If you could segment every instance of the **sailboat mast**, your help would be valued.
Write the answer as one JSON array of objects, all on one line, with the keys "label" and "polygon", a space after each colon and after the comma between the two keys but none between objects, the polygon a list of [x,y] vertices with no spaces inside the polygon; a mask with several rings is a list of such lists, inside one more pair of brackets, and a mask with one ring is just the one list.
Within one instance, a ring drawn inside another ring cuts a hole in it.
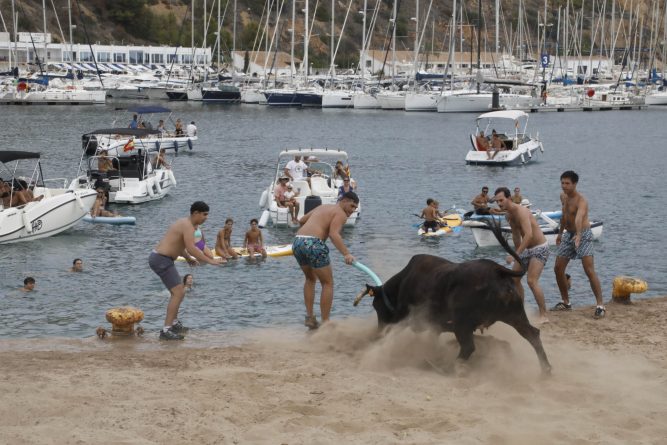
[{"label": "sailboat mast", "polygon": [[416,0],[415,26],[415,33],[414,56],[414,67],[415,85],[415,89],[416,87],[417,64],[419,49],[419,0]]},{"label": "sailboat mast", "polygon": [[221,20],[221,0],[217,0],[217,34],[216,39],[217,51],[218,71],[221,67],[221,59],[220,36],[222,27]]},{"label": "sailboat mast", "polygon": [[392,26],[393,24],[392,35],[392,86],[395,81],[396,67],[395,68],[396,62],[395,46],[396,38],[396,31],[397,9],[397,0],[393,0],[393,19]]},{"label": "sailboat mast", "polygon": [[499,5],[500,0],[496,0],[495,3],[495,57],[496,61],[498,61],[499,53],[499,13],[500,3]]},{"label": "sailboat mast", "polygon": [[68,0],[68,12],[69,32],[70,54],[69,61],[72,62],[73,60],[73,30],[72,25],[71,4],[71,0]]},{"label": "sailboat mast", "polygon": [[232,51],[236,51],[236,34],[237,14],[237,0],[234,0],[233,7],[233,36]]},{"label": "sailboat mast", "polygon": [[42,0],[43,6],[43,21],[44,37],[43,35],[44,43],[44,51],[43,62],[45,66],[45,69],[47,69],[46,64],[48,63],[47,50],[47,41],[46,36],[47,32],[46,15],[46,0]]},{"label": "sailboat mast", "polygon": [[362,43],[361,66],[361,83],[362,91],[364,91],[366,63],[366,22],[367,4],[367,0],[364,0],[363,16],[362,21]]},{"label": "sailboat mast", "polygon": [[308,64],[308,58],[309,36],[309,0],[305,0],[304,23],[304,56],[302,64],[304,69],[304,83],[307,83],[308,73],[309,75]]},{"label": "sailboat mast", "polygon": [[296,0],[292,0],[292,9],[291,32],[291,36],[290,69],[290,81],[292,84],[294,77],[295,70],[294,63],[295,38],[295,22]]},{"label": "sailboat mast", "polygon": [[[478,0],[478,7],[477,30],[477,68],[478,78],[481,78],[481,15],[482,11],[481,4],[481,0]],[[478,81],[476,89],[478,94],[480,93],[480,81]]]},{"label": "sailboat mast", "polygon": [[335,0],[331,0],[331,41],[330,45],[331,59],[330,68],[332,81],[334,77],[334,52],[335,36],[334,17]]}]

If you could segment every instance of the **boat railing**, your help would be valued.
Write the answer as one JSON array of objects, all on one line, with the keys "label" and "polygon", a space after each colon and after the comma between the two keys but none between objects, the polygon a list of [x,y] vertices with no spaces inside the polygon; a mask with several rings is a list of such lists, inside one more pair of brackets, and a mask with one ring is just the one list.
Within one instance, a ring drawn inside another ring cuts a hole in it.
[{"label": "boat railing", "polygon": [[[42,183],[43,183],[45,188],[51,188],[66,189],[69,183],[67,178],[50,178],[48,179],[42,179]],[[54,183],[55,184],[52,188],[46,185],[50,183]]]}]

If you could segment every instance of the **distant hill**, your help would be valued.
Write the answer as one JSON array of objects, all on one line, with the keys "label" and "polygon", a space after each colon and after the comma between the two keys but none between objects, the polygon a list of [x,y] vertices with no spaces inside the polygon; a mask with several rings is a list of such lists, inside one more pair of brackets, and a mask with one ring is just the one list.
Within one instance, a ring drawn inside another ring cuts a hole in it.
[{"label": "distant hill", "polygon": [[[205,37],[207,46],[213,48],[216,38],[218,0],[195,0],[194,40],[191,33],[191,0],[70,0],[72,5],[73,39],[75,43],[96,43],[172,45],[201,46]],[[503,1],[500,23],[501,48],[512,47],[516,53],[518,48],[538,48],[537,31],[543,32],[544,1],[523,0],[523,45],[519,40],[519,0]],[[591,20],[591,2],[570,0],[570,51],[580,51],[587,56],[591,45],[591,35],[596,35],[595,54],[599,51],[602,22],[597,17]],[[263,29],[267,19],[264,14],[266,0],[237,0],[237,15],[236,50],[251,50],[254,42],[258,49],[265,49],[264,41],[258,44],[257,31]],[[314,15],[309,52],[311,62],[316,66],[328,66],[330,58],[330,32],[331,2],[326,0],[310,0],[310,20]],[[339,67],[356,66],[362,42],[363,0],[352,0],[342,39],[338,47],[336,62]],[[433,0],[426,26],[422,39],[422,50],[447,50],[452,3]],[[367,0],[369,25],[377,5],[378,12],[371,47],[377,49],[388,48],[393,0]],[[398,12],[396,49],[413,50],[415,40],[415,0],[397,0]],[[69,41],[67,0],[48,0],[47,5],[47,28],[55,42]],[[18,31],[43,32],[42,0],[17,0]],[[277,7],[282,7],[278,44],[279,50],[289,52],[291,35],[291,1],[269,0],[271,6],[269,41],[273,32]],[[463,51],[476,50],[477,2],[463,2]],[[495,22],[495,0],[484,0],[482,7],[483,50],[494,50]],[[564,28],[566,0],[548,1],[546,48],[555,47],[559,6],[561,10],[561,27]],[[225,11],[221,33],[223,55],[228,55],[233,45],[232,11],[234,0],[220,0],[221,11]],[[651,31],[649,27],[652,22],[659,23],[660,32],[653,35],[654,42],[662,40],[662,12],[658,11],[658,19],[652,19],[646,0],[640,0],[638,9],[644,25],[642,47],[650,46]],[[625,11],[624,27],[617,37],[616,47],[629,47],[638,32],[636,24],[629,28],[629,11]],[[335,0],[335,32],[337,41],[351,0]],[[297,1],[296,55],[301,58],[303,50],[303,1]],[[0,0],[0,11],[7,27],[11,29],[11,0]],[[429,8],[429,0],[420,0],[419,22],[423,25]],[[605,34],[609,35],[611,4],[609,0],[606,9]],[[616,28],[624,2],[616,5]],[[575,38],[574,34],[582,30],[583,39]],[[204,37],[204,25],[208,21],[208,32]],[[457,50],[461,42],[460,35],[456,40]],[[580,21],[582,2],[584,22]],[[204,2],[208,10],[204,19]],[[591,21],[597,26],[597,30],[592,29]]]}]

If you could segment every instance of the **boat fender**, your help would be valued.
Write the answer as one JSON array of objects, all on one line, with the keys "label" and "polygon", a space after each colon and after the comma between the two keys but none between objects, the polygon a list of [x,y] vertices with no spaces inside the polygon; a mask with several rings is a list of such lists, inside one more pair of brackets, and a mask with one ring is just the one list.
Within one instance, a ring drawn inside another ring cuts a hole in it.
[{"label": "boat fender", "polygon": [[162,194],[162,189],[160,185],[160,183],[163,173],[161,172],[159,172],[159,178],[158,175],[155,176],[154,181],[156,191],[157,195]]},{"label": "boat fender", "polygon": [[171,185],[175,186],[177,183],[174,175],[172,170],[170,168],[167,172],[170,182],[171,180]]},{"label": "boat fender", "polygon": [[146,188],[147,192],[150,197],[154,197],[154,193],[153,186],[148,180],[146,183]]},{"label": "boat fender", "polygon": [[86,211],[87,211],[83,202],[79,194],[75,192],[74,195],[77,203],[81,210]]},{"label": "boat fender", "polygon": [[532,159],[532,153],[529,151],[525,152],[527,153],[529,159]]},{"label": "boat fender", "polygon": [[188,138],[187,142],[188,146],[188,147],[191,151],[193,149],[193,145],[192,140]]},{"label": "boat fender", "polygon": [[539,143],[540,150],[543,154],[544,152],[544,150],[542,142]]},{"label": "boat fender", "polygon": [[178,152],[178,142],[176,141],[174,141],[174,149],[177,154]]},{"label": "boat fender", "polygon": [[522,153],[520,156],[522,164],[525,164],[526,162],[524,154]]},{"label": "boat fender", "polygon": [[22,217],[25,229],[28,234],[32,233],[32,224],[28,216],[25,208],[24,208],[22,213]]},{"label": "boat fender", "polygon": [[261,229],[262,228],[266,227],[267,224],[270,216],[270,214],[269,210],[264,210],[262,213],[258,223],[258,225]]},{"label": "boat fender", "polygon": [[265,189],[262,193],[259,202],[259,207],[262,208],[266,207],[268,199],[268,189]]}]

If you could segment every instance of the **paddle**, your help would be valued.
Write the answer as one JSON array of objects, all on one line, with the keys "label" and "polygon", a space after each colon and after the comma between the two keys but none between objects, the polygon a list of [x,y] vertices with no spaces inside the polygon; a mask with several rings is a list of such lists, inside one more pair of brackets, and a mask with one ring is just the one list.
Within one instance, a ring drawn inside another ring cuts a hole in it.
[{"label": "paddle", "polygon": [[356,261],[352,263],[352,266],[365,273],[373,280],[376,286],[381,286],[382,282],[378,276],[369,268],[365,265],[359,262],[360,261]]}]

